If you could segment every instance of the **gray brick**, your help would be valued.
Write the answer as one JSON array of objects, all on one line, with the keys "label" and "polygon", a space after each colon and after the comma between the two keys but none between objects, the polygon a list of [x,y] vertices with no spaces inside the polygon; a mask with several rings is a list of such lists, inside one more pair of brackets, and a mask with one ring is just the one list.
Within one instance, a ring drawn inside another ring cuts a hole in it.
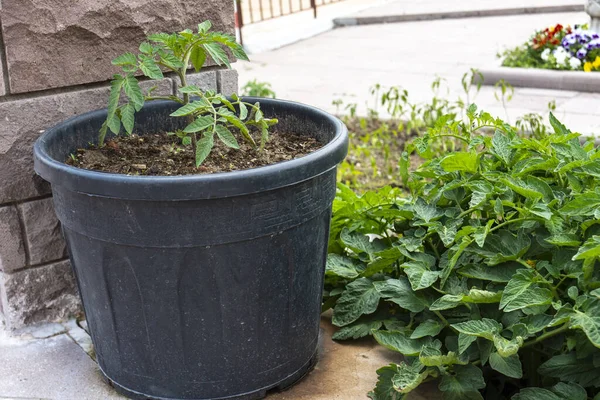
[{"label": "gray brick", "polygon": [[51,198],[37,200],[25,203],[19,206],[22,212],[25,229],[25,234],[30,256],[30,264],[34,265],[61,259],[66,257],[66,245],[63,238],[59,222],[55,214]]},{"label": "gray brick", "polygon": [[238,73],[236,70],[228,69],[226,70],[221,70],[217,71],[218,75],[218,82],[219,84],[218,91],[224,95],[229,96],[234,93],[238,94]]},{"label": "gray brick", "polygon": [[186,80],[188,85],[194,85],[198,87],[203,90],[217,90],[217,71],[207,71],[205,72],[195,73],[187,75]]},{"label": "gray brick", "polygon": [[36,268],[28,269],[11,274],[7,273],[0,273],[0,299],[6,322],[9,329],[17,329],[25,326],[43,322],[53,322],[65,319],[82,311],[74,277],[69,264],[66,260]]},{"label": "gray brick", "polygon": [[8,272],[25,267],[26,261],[25,247],[17,209],[15,206],[0,207],[0,271]]}]

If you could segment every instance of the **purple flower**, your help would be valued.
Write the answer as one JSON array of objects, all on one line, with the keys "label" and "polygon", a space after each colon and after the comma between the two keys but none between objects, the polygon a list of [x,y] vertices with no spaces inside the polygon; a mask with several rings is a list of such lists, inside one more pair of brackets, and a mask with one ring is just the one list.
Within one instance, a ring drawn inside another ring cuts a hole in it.
[{"label": "purple flower", "polygon": [[587,54],[587,50],[583,48],[582,48],[577,51],[576,56],[580,59],[584,59]]},{"label": "purple flower", "polygon": [[600,35],[599,34],[594,32],[592,35],[592,39],[596,39],[600,38]]}]

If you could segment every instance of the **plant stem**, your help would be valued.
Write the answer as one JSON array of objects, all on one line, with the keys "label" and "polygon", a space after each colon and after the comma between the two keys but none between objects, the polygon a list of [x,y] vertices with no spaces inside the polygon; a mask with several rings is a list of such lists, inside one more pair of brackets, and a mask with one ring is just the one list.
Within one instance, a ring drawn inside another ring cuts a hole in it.
[{"label": "plant stem", "polygon": [[436,316],[443,322],[445,326],[449,326],[449,324],[447,320],[445,318],[440,312],[436,310],[437,311],[433,311]]},{"label": "plant stem", "polygon": [[440,259],[440,255],[436,247],[437,246],[434,246],[432,239],[429,237],[427,240],[428,243],[435,254],[437,259]]},{"label": "plant stem", "polygon": [[469,140],[458,135],[452,134],[439,134],[441,135],[437,135],[437,137],[452,137],[460,140],[463,141],[468,144],[469,142],[470,144]]},{"label": "plant stem", "polygon": [[183,101],[175,96],[148,96],[144,99],[147,101],[160,100],[165,100],[176,101],[182,104],[184,104]]},{"label": "plant stem", "polygon": [[522,217],[524,218],[518,218],[506,221],[498,225],[491,229],[490,228],[490,232],[496,231],[497,230],[505,226],[513,223],[525,221],[529,220],[533,220],[535,218],[528,218]]},{"label": "plant stem", "polygon": [[[184,60],[183,61],[183,65],[181,69],[178,73],[180,79],[181,87],[187,87],[187,82],[186,75],[190,60],[191,52],[191,46],[185,54]],[[197,146],[197,137],[194,132],[191,137],[193,151],[196,152]],[[190,104],[190,98],[188,93],[183,93],[183,104]],[[187,115],[188,124],[191,124],[194,120],[193,114]]]},{"label": "plant stem", "polygon": [[533,346],[547,339],[557,335],[563,333],[569,329],[569,328],[568,324],[566,324],[561,327],[552,331],[548,332],[545,333],[535,339],[524,343],[522,347],[523,348],[530,347],[528,346]]}]

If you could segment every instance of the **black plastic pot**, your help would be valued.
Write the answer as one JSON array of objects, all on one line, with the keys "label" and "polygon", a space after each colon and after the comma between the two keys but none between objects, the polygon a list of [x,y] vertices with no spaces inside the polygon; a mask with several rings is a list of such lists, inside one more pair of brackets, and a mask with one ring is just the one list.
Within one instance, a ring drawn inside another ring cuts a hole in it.
[{"label": "black plastic pot", "polygon": [[[280,118],[279,130],[312,135],[327,145],[302,158],[260,168],[219,174],[175,177],[128,176],[91,171],[70,167],[63,162],[70,153],[95,141],[107,110],[97,111],[75,117],[45,132],[35,144],[35,171],[52,184],[56,212],[62,224],[77,279],[100,368],[117,390],[133,398],[172,399],[256,399],[264,397],[268,389],[288,387],[307,373],[315,363],[318,340],[322,285],[332,202],[335,192],[336,166],[347,155],[347,129],[338,119],[313,107],[285,101],[262,99],[247,99],[253,102],[259,100],[266,116]],[[149,102],[137,116],[136,133],[172,131],[183,126],[184,119],[168,117],[178,106],[175,102]]]}]

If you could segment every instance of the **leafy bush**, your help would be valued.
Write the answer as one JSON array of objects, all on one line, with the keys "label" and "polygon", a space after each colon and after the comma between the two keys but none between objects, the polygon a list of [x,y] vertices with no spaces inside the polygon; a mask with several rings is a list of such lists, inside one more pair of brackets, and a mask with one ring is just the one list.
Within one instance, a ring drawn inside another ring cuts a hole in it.
[{"label": "leafy bush", "polygon": [[267,82],[260,82],[256,80],[253,80],[246,83],[242,88],[244,96],[259,97],[272,98],[276,98],[276,93],[272,89],[271,84]]},{"label": "leafy bush", "polygon": [[[333,324],[340,327],[333,339],[342,340],[372,335],[380,344],[405,356],[405,361],[380,368],[378,385],[369,395],[374,400],[400,400],[422,383],[436,380],[445,400],[505,399],[524,400],[571,400],[600,399],[600,272],[596,267],[600,252],[600,152],[592,142],[581,143],[579,135],[568,130],[551,115],[552,132],[538,137],[520,137],[510,125],[470,106],[465,123],[448,115],[440,118],[432,129],[409,145],[401,160],[401,176],[411,193],[407,199],[399,189],[388,187],[359,195],[341,184],[334,204],[323,310],[333,308]],[[443,154],[430,151],[436,142],[450,137],[463,143],[458,150]],[[413,151],[427,160],[415,171],[409,174],[408,159]],[[495,130],[493,135],[480,133],[483,127]]]}]

